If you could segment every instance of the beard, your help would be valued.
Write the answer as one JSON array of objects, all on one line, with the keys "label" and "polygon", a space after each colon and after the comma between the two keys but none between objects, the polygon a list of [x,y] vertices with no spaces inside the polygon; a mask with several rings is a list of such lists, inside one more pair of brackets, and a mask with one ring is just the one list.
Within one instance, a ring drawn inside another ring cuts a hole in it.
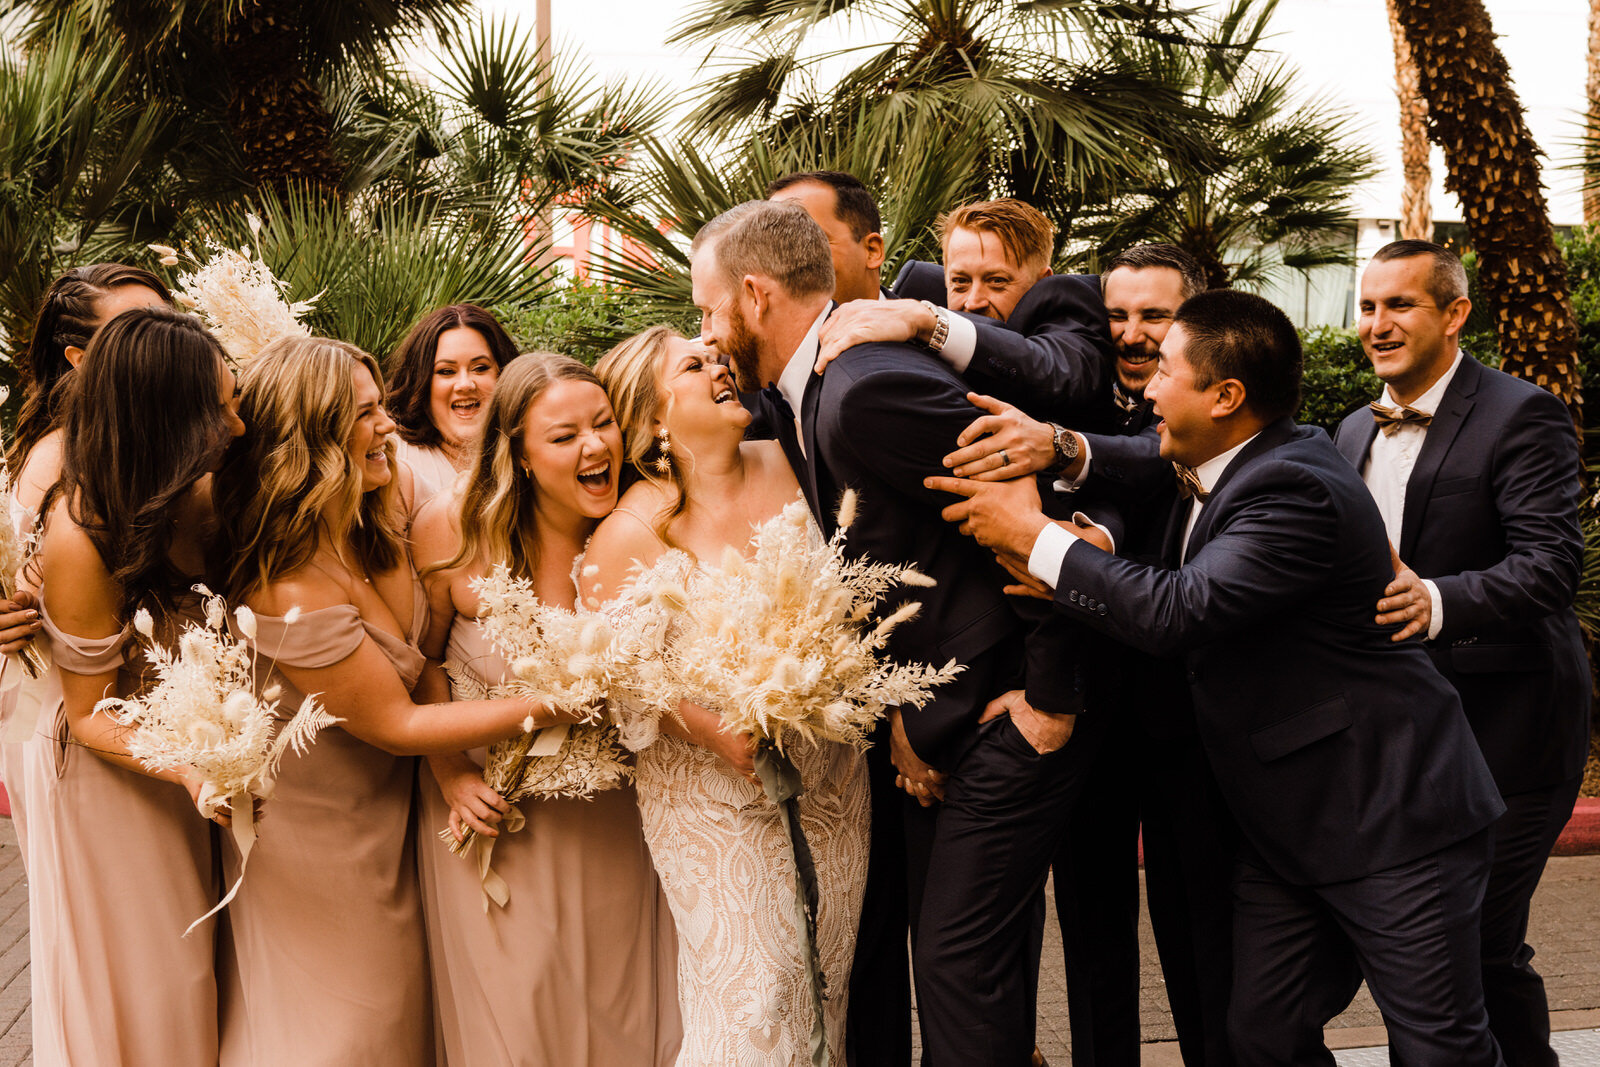
[{"label": "beard", "polygon": [[736,304],[731,310],[731,319],[728,335],[721,345],[722,353],[728,360],[735,377],[737,387],[742,391],[749,392],[761,389],[765,383],[759,380],[759,347],[757,338],[750,329],[741,309]]}]

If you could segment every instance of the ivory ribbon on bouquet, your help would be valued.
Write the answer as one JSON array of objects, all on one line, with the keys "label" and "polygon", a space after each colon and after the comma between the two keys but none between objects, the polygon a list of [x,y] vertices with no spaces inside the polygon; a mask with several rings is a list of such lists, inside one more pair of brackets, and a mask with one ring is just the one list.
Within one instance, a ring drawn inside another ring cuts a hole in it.
[{"label": "ivory ribbon on bouquet", "polygon": [[[488,913],[491,901],[503,909],[509,901],[509,886],[501,876],[491,868],[491,856],[494,844],[499,839],[475,836],[471,844],[482,887],[484,912]],[[540,729],[525,754],[528,759],[547,757],[558,754],[570,731],[570,724],[563,723]],[[526,817],[514,804],[502,824],[502,832],[509,834],[522,830],[526,824]]]},{"label": "ivory ribbon on bouquet", "polygon": [[[223,899],[204,915],[190,924],[182,936],[186,938],[198,927],[223,909],[234,899],[242,884],[249,858],[256,840],[254,796],[245,790],[226,799],[226,805],[231,813],[231,832],[240,854],[240,869],[238,877]],[[210,819],[224,806],[215,790],[208,784],[203,787],[197,805],[202,815]]]}]

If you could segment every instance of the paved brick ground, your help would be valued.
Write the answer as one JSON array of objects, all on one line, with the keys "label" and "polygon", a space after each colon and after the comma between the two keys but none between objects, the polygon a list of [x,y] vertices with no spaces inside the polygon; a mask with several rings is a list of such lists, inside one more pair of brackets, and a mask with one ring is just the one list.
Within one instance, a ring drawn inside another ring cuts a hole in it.
[{"label": "paved brick ground", "polygon": [[[1554,1026],[1562,1031],[1562,1059],[1572,1067],[1600,1062],[1600,954],[1600,856],[1552,858],[1536,897],[1530,927],[1530,941],[1538,950],[1537,962],[1550,995]],[[0,819],[0,1067],[31,1064],[30,1040],[27,889],[11,819]],[[1070,1047],[1059,931],[1052,906],[1048,914],[1040,987],[1038,1044],[1056,1067],[1070,1064]],[[1180,1064],[1147,916],[1142,914],[1142,1032],[1146,1043],[1144,1061],[1150,1067]],[[1364,989],[1354,1004],[1330,1027],[1330,1043],[1349,1048],[1382,1044],[1381,1019]],[[1386,1056],[1363,1050],[1339,1054],[1342,1067],[1387,1063]]]}]

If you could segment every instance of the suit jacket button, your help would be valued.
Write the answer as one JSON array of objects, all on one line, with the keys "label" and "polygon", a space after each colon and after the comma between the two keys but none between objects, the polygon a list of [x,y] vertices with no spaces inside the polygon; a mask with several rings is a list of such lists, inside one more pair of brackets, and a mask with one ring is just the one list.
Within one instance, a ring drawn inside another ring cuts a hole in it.
[{"label": "suit jacket button", "polygon": [[1104,616],[1108,614],[1108,608],[1106,604],[1102,603],[1098,606],[1098,615]]},{"label": "suit jacket button", "polygon": [[1069,601],[1073,603],[1077,603],[1079,599],[1079,592],[1074,589],[1069,592]]},{"label": "suit jacket button", "polygon": [[1186,679],[1189,683],[1193,683],[1197,681],[1197,672],[1191,669],[1186,671]]},{"label": "suit jacket button", "polygon": [[1096,601],[1092,598],[1086,598],[1085,603],[1085,607],[1092,611],[1096,606]]}]

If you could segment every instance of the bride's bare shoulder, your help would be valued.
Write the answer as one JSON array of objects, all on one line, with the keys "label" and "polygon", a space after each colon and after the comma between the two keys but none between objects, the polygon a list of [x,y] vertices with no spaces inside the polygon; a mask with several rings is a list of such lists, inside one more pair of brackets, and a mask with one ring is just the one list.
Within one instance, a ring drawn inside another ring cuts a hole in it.
[{"label": "bride's bare shoulder", "polygon": [[600,522],[589,542],[579,577],[580,592],[585,606],[595,607],[613,598],[636,566],[650,567],[666,549],[658,533],[659,522],[669,505],[666,492],[651,483],[639,483],[625,493],[614,511]]}]

